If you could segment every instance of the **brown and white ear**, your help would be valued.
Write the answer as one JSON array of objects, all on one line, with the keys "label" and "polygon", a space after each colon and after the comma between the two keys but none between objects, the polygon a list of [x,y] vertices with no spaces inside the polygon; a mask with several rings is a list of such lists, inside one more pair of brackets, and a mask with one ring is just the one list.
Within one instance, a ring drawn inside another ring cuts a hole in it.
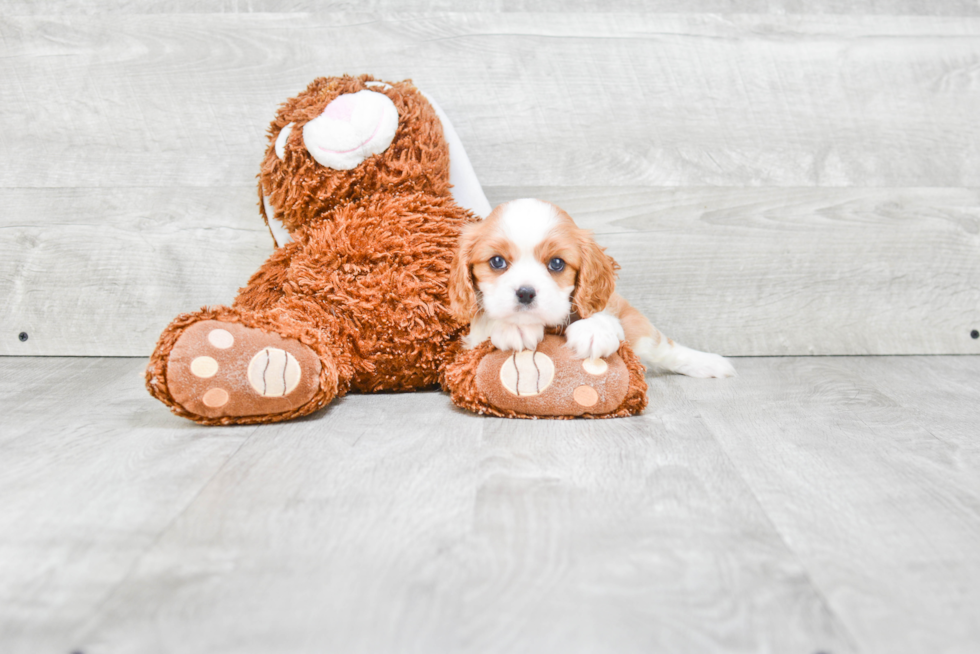
[{"label": "brown and white ear", "polygon": [[582,258],[572,299],[574,309],[580,317],[585,318],[604,310],[615,289],[616,271],[620,266],[593,240],[592,233],[581,229],[579,236],[579,242]]},{"label": "brown and white ear", "polygon": [[460,235],[459,243],[451,267],[448,284],[449,308],[453,317],[461,323],[469,323],[476,315],[478,311],[477,297],[469,261],[477,238],[477,222],[466,227]]}]

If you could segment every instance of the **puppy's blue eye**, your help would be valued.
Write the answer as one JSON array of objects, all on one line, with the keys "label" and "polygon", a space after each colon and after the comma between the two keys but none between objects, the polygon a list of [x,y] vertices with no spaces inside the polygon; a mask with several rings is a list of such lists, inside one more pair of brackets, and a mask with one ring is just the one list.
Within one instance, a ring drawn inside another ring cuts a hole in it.
[{"label": "puppy's blue eye", "polygon": [[551,259],[548,266],[549,270],[556,273],[561,272],[564,270],[566,263],[560,258],[555,257]]},{"label": "puppy's blue eye", "polygon": [[505,259],[499,255],[495,255],[489,259],[489,265],[494,269],[501,270],[507,267],[507,263]]}]

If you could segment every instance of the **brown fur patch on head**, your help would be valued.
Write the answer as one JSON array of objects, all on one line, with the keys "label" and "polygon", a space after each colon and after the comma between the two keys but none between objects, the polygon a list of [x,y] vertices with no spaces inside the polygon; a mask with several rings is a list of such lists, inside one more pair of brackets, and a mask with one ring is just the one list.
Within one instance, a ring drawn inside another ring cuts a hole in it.
[{"label": "brown fur patch on head", "polygon": [[582,264],[582,254],[579,244],[578,229],[568,215],[559,208],[555,207],[560,220],[559,224],[551,230],[551,234],[535,247],[535,258],[547,269],[552,259],[559,258],[565,262],[565,267],[559,274],[548,270],[560,288],[567,288],[575,285],[577,276]]},{"label": "brown fur patch on head", "polygon": [[484,220],[468,225],[462,232],[455,256],[449,282],[450,308],[455,318],[461,322],[470,322],[480,310],[478,299],[478,283],[493,280],[507,270],[497,270],[490,267],[489,260],[495,256],[501,256],[509,263],[513,262],[518,254],[514,245],[502,233],[499,226],[499,219],[505,205],[499,205]]},{"label": "brown fur patch on head", "polygon": [[559,224],[553,228],[551,234],[535,248],[535,255],[546,267],[552,258],[557,257],[565,261],[566,267],[562,273],[553,274],[560,286],[567,287],[575,283],[572,298],[573,309],[580,317],[584,318],[603,310],[615,291],[616,275],[619,265],[596,242],[591,231],[579,228],[568,213],[551,202],[559,219]]},{"label": "brown fur patch on head", "polygon": [[[514,262],[519,255],[518,248],[508,239],[499,233],[488,238],[482,238],[473,247],[470,258],[470,265],[474,279],[477,283],[492,282],[506,271],[510,264]],[[503,258],[507,263],[507,267],[500,269],[491,268],[489,261],[496,256]]]},{"label": "brown fur patch on head", "polygon": [[554,206],[561,222],[553,231],[551,243],[547,240],[541,244],[541,258],[547,256],[548,249],[545,244],[555,248],[554,252],[564,252],[566,256],[559,254],[553,255],[564,259],[568,267],[575,268],[575,288],[572,295],[573,310],[583,318],[602,311],[615,291],[616,275],[619,265],[596,242],[591,231],[579,228],[569,214],[559,207]]},{"label": "brown fur patch on head", "polygon": [[[379,85],[367,86],[368,82],[378,81],[367,75],[356,77],[348,76],[316,79],[304,91],[281,106],[269,129],[269,142],[259,177],[260,195],[268,196],[279,218],[290,232],[316,222],[327,210],[368,196],[380,191],[418,193],[446,196],[450,193],[448,148],[443,135],[442,124],[431,105],[409,80],[391,83],[389,89]],[[398,128],[391,144],[384,152],[369,157],[352,170],[335,170],[318,164],[306,149],[302,134],[304,125],[321,114],[332,101],[342,94],[355,93],[365,89],[384,94],[392,100],[399,114]],[[295,124],[287,140],[282,161],[275,153],[275,142],[281,130],[290,123]]]}]

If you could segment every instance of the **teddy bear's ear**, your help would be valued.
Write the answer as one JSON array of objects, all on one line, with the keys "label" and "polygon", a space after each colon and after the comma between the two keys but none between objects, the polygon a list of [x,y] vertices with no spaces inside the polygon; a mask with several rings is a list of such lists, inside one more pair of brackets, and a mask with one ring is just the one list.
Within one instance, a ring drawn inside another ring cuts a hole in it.
[{"label": "teddy bear's ear", "polygon": [[461,323],[468,323],[474,318],[478,311],[476,293],[470,263],[473,248],[477,240],[477,230],[478,224],[474,223],[466,227],[461,234],[451,267],[448,285],[448,292],[451,314]]}]

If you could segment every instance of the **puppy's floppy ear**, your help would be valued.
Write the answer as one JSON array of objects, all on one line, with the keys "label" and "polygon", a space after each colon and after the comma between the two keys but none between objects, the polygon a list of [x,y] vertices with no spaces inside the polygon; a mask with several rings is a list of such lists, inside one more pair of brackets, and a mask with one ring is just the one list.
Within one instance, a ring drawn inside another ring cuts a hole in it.
[{"label": "puppy's floppy ear", "polygon": [[469,323],[478,312],[476,293],[472,273],[469,262],[474,247],[478,239],[478,228],[480,223],[472,223],[462,230],[451,267],[448,284],[449,308],[454,318],[461,323]]},{"label": "puppy's floppy ear", "polygon": [[573,307],[580,317],[584,318],[604,310],[615,289],[616,271],[620,267],[594,240],[590,231],[580,229],[577,238],[582,257],[572,298]]}]

